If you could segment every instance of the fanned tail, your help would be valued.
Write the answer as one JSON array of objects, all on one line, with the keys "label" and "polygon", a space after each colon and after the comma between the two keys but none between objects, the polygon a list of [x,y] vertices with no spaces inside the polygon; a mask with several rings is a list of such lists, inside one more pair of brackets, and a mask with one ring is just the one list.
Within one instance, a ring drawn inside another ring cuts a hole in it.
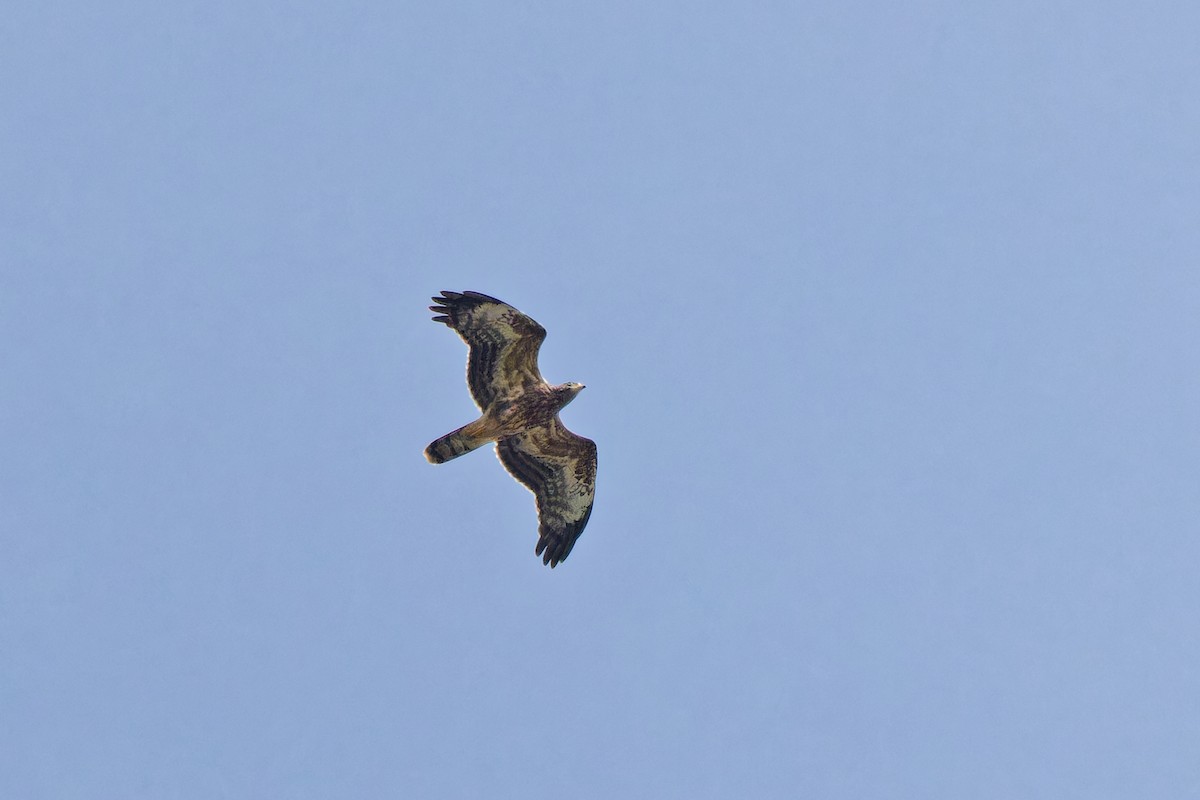
[{"label": "fanned tail", "polygon": [[424,451],[425,456],[429,462],[436,464],[444,463],[465,454],[486,444],[493,440],[492,436],[487,435],[482,429],[481,421],[476,421],[443,436],[431,443]]}]

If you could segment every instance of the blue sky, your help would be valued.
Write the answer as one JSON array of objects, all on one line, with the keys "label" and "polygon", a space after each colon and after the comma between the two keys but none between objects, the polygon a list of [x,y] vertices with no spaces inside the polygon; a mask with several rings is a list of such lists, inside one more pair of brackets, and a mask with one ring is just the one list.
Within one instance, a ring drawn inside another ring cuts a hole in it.
[{"label": "blue sky", "polygon": [[[0,796],[18,798],[638,797],[1013,798],[1200,797],[1200,543],[1200,225],[1200,13],[1185,3],[603,3],[115,3],[19,3],[0,28],[0,545]],[[486,291],[520,307],[550,330],[540,360],[547,379],[588,384],[563,419],[599,445],[598,497],[590,525],[567,562],[551,572],[535,558],[534,503],[486,450],[435,468],[420,455],[428,441],[472,419],[461,341],[428,318],[428,297],[441,289]]]}]

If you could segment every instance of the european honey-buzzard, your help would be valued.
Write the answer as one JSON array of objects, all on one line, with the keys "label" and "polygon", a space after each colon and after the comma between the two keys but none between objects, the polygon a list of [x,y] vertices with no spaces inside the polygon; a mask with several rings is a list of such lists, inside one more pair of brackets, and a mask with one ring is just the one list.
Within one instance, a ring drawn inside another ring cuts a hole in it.
[{"label": "european honey-buzzard", "polygon": [[462,293],[443,291],[441,297],[434,297],[434,319],[456,330],[469,347],[467,381],[470,393],[482,412],[481,418],[432,442],[424,452],[431,463],[443,463],[494,441],[498,458],[510,474],[535,494],[539,521],[539,538],[535,552],[552,568],[565,559],[588,522],[593,506],[598,449],[592,440],[576,435],[564,426],[557,413],[585,387],[577,383],[550,385],[541,376],[537,362],[538,351],[547,331],[530,317],[498,299],[472,291]]}]

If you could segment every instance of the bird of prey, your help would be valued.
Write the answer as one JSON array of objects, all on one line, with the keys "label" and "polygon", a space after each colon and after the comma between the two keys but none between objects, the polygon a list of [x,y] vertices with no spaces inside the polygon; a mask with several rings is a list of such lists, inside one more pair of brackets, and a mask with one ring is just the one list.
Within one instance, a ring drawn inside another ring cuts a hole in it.
[{"label": "bird of prey", "polygon": [[433,319],[455,330],[468,345],[467,383],[471,394],[482,413],[480,418],[432,442],[424,451],[430,463],[441,464],[494,441],[497,454],[506,471],[535,494],[539,523],[539,537],[535,552],[552,568],[565,559],[587,523],[593,507],[598,450],[592,440],[576,435],[564,426],[558,414],[585,386],[571,382],[551,386],[541,376],[537,362],[538,350],[546,335],[545,329],[530,317],[498,299],[480,293],[443,291],[441,297],[433,297]]}]

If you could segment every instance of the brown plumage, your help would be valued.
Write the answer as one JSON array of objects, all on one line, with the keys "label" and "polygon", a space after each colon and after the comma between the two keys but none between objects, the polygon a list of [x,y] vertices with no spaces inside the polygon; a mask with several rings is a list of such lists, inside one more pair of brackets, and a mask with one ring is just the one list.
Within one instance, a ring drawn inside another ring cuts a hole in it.
[{"label": "brown plumage", "polygon": [[467,382],[471,394],[482,413],[479,419],[432,442],[424,452],[431,463],[443,463],[494,441],[499,459],[510,474],[535,494],[539,520],[539,539],[535,552],[552,568],[565,559],[590,518],[594,497],[597,452],[595,443],[566,429],[557,413],[585,387],[574,382],[551,386],[541,377],[536,357],[547,332],[537,322],[506,303],[481,293],[443,291],[441,297],[434,297],[434,319],[456,330],[469,347]]}]

